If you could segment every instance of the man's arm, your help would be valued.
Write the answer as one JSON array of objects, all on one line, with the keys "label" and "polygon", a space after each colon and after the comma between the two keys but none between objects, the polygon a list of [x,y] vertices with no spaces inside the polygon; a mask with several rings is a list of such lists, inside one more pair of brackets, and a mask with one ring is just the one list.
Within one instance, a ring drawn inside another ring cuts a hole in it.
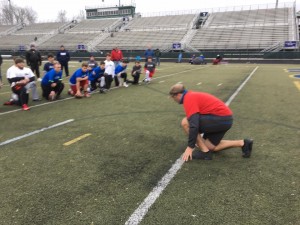
[{"label": "man's arm", "polygon": [[70,55],[68,51],[66,52],[67,60],[68,61],[70,61]]},{"label": "man's arm", "polygon": [[26,63],[29,67],[30,65],[30,60],[29,62],[30,58],[30,52],[27,51],[26,54],[25,59],[26,57]]},{"label": "man's arm", "polygon": [[38,63],[40,67],[42,64],[42,58],[40,52],[38,52]]},{"label": "man's arm", "polygon": [[200,115],[199,113],[195,113],[188,119],[189,123],[189,129],[188,146],[191,148],[195,148],[196,140],[197,142],[197,137],[199,133],[199,125]]}]

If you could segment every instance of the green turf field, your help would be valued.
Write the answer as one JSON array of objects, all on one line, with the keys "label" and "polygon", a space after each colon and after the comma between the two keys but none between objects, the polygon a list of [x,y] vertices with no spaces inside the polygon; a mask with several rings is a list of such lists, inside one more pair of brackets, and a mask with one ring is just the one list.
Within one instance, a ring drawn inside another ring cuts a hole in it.
[{"label": "green turf field", "polygon": [[[4,86],[0,91],[0,224],[37,225],[107,225],[124,224],[185,150],[187,139],[180,127],[181,120],[184,116],[183,108],[168,98],[169,87],[178,82],[183,82],[188,89],[209,92],[226,101],[255,68],[260,66],[229,106],[234,111],[234,126],[225,137],[229,139],[242,139],[248,137],[255,139],[252,158],[248,159],[241,158],[241,149],[231,149],[215,154],[212,161],[193,161],[184,164],[145,216],[140,224],[146,225],[178,225],[201,224],[206,225],[285,224],[300,225],[300,91],[296,85],[297,79],[289,77],[296,73],[287,73],[285,69],[298,67],[289,65],[269,65],[239,64],[196,66],[186,64],[162,63],[151,84],[115,89],[104,95],[94,93],[90,99],[73,99],[66,94],[68,89],[67,80],[62,100],[48,104],[45,100],[35,103],[30,101],[29,106],[33,106],[30,111],[20,111],[18,107],[1,105],[10,97],[9,86]],[[72,119],[74,121],[44,131],[1,146],[7,140],[66,121]],[[87,137],[69,145],[63,145],[83,135]],[[72,72],[81,65],[74,61],[70,68]],[[10,63],[6,61],[2,67],[3,76]]]}]

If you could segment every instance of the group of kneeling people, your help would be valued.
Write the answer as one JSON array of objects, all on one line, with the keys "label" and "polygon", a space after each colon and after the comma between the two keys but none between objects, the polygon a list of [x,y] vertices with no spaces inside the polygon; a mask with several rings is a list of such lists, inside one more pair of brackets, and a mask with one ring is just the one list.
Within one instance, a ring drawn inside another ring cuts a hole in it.
[{"label": "group of kneeling people", "polygon": [[[139,84],[140,75],[142,74],[142,67],[139,61],[136,61],[132,69],[131,74],[133,78],[132,80],[127,80],[127,73],[126,73],[128,61],[124,60],[116,63],[111,60],[111,54],[107,53],[105,61],[101,61],[99,66],[92,55],[87,63],[82,63],[81,68],[77,69],[70,78],[69,81],[70,88],[67,93],[77,98],[90,97],[90,93],[98,88],[100,93],[105,93],[111,88],[111,84],[114,79],[116,87],[128,87],[128,83],[135,85]],[[21,58],[17,58],[13,61],[16,63],[7,70],[7,78],[11,86],[12,92],[12,97],[10,101],[3,104],[8,105],[20,105],[23,110],[29,110],[28,104],[29,98],[29,90],[32,90],[32,97],[33,101],[40,101],[38,94],[35,80],[35,76],[31,69],[25,67],[25,61]],[[42,95],[45,99],[52,101],[61,98],[61,94],[65,87],[64,83],[62,81],[62,69],[60,63],[54,60],[53,55],[48,55],[48,61],[44,66],[45,73],[41,81]],[[150,82],[155,72],[155,63],[153,62],[151,57],[149,57],[144,65],[145,75],[145,79],[143,80],[146,84]]]}]

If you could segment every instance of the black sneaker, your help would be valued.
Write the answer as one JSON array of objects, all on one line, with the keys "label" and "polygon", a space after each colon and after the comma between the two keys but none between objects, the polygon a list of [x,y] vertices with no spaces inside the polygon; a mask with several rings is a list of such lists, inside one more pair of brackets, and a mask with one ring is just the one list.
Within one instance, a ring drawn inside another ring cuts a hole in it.
[{"label": "black sneaker", "polygon": [[192,155],[192,159],[208,160],[212,160],[212,153],[211,151],[205,152],[200,151],[198,150],[194,150]]},{"label": "black sneaker", "polygon": [[242,156],[245,158],[250,158],[252,150],[253,142],[253,140],[251,139],[244,139],[244,146],[242,148]]},{"label": "black sneaker", "polygon": [[99,93],[102,94],[106,94],[105,89],[101,88],[100,89]]},{"label": "black sneaker", "polygon": [[57,95],[56,98],[56,100],[61,100],[65,98],[59,95]]}]

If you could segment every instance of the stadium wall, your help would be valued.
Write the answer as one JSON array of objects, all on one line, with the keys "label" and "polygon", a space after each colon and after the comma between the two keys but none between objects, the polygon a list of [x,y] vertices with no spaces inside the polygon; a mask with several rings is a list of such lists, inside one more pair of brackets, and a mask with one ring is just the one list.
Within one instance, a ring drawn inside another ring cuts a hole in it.
[{"label": "stadium wall", "polygon": [[[263,63],[295,63],[300,64],[300,51],[269,52],[264,52],[266,53],[258,52],[254,52],[242,51],[240,52],[236,51],[232,52],[214,51],[205,51],[201,52],[183,52],[183,58],[182,62],[188,62],[192,55],[198,56],[203,53],[208,63],[218,55],[218,54],[222,55],[225,61],[236,63],[250,62]],[[107,52],[70,52],[71,58],[73,60],[84,61],[88,59],[91,55],[95,56],[98,61],[104,59]],[[123,54],[125,58],[128,58],[131,62],[135,61],[135,56],[140,56],[144,62],[144,51],[129,51],[123,50]],[[178,57],[179,52],[167,52],[162,54],[161,61],[170,62],[176,62]],[[5,55],[20,56],[25,57],[25,52],[19,52],[1,51],[1,55]],[[49,53],[56,55],[56,51],[41,51],[44,60],[46,60]]]}]

